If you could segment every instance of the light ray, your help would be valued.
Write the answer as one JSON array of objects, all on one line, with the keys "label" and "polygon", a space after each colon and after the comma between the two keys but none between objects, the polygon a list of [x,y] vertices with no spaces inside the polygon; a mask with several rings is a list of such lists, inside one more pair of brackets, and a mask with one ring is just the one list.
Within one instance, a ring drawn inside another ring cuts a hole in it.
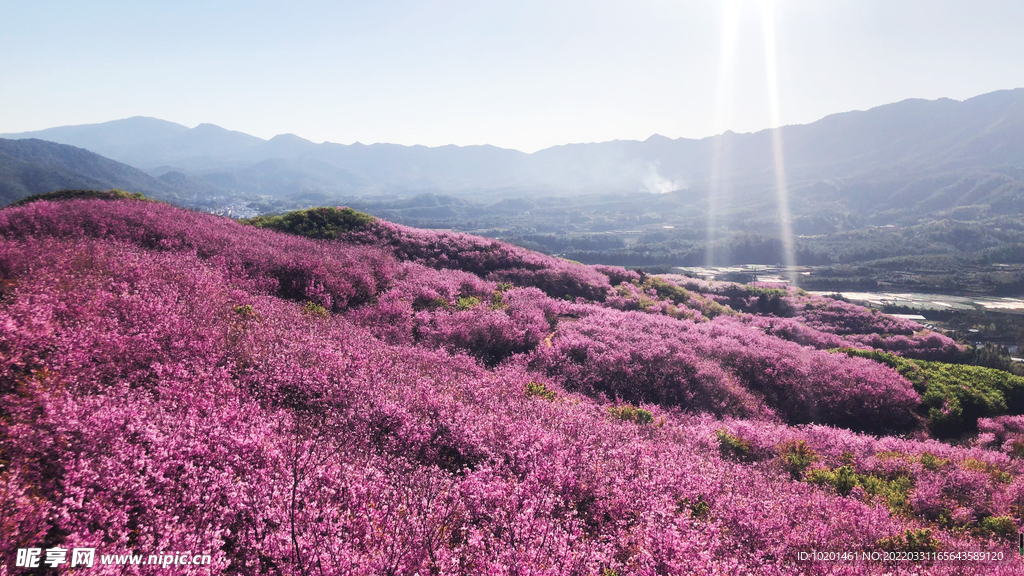
[{"label": "light ray", "polygon": [[[723,10],[715,123],[715,134],[721,134],[731,126],[734,109],[736,58],[740,4],[738,0],[725,0],[722,4]],[[712,153],[712,163],[709,181],[709,190],[705,261],[708,267],[714,266],[717,262],[714,245],[718,238],[716,231],[719,225],[719,213],[722,197],[730,194],[728,183],[722,175],[728,170],[729,160],[729,150],[724,145],[725,136],[718,136],[714,141]]]},{"label": "light ray", "polygon": [[779,218],[780,234],[782,238],[784,266],[786,267],[786,276],[792,286],[796,284],[795,253],[791,224],[791,217],[788,199],[788,192],[785,169],[784,150],[780,122],[777,58],[775,30],[774,4],[773,0],[761,0],[760,4],[762,16],[765,61],[768,95],[772,132],[772,140],[776,194]]}]

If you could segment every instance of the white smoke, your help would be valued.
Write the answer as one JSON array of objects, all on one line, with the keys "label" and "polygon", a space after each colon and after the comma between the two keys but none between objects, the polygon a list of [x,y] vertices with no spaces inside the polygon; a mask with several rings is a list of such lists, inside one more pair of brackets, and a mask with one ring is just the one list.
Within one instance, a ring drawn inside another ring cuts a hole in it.
[{"label": "white smoke", "polygon": [[663,194],[687,188],[685,181],[672,181],[659,174],[657,164],[653,162],[646,162],[647,175],[643,178],[643,183],[649,192]]}]

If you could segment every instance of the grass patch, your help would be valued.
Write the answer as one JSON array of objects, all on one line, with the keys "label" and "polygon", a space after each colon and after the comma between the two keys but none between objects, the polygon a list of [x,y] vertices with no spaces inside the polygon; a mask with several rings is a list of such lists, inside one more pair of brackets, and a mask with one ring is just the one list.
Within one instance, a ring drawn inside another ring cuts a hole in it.
[{"label": "grass patch", "polygon": [[106,190],[108,191],[96,190],[63,190],[46,193],[36,194],[28,196],[10,204],[11,207],[24,205],[38,201],[60,201],[86,199],[117,200],[132,200],[156,202],[156,200],[151,199],[140,193],[133,193],[117,189]]},{"label": "grass patch", "polygon": [[480,299],[476,297],[472,296],[467,296],[458,298],[456,305],[457,310],[462,311],[468,310],[480,304]]},{"label": "grass patch", "polygon": [[635,407],[628,404],[609,407],[607,410],[612,417],[623,421],[631,422],[642,425],[646,424],[650,424],[654,422],[654,417],[652,413],[644,409]]},{"label": "grass patch", "polygon": [[333,240],[344,234],[363,228],[377,220],[370,215],[347,208],[319,207],[303,210],[294,211],[283,215],[269,216],[258,216],[253,218],[240,220],[243,224],[316,239]]},{"label": "grass patch", "polygon": [[734,435],[723,429],[718,429],[715,433],[719,443],[719,450],[722,457],[724,458],[743,461],[747,461],[751,460],[751,456],[749,443],[741,437]]},{"label": "grass patch", "polygon": [[890,538],[884,538],[878,541],[877,546],[881,549],[892,552],[919,552],[924,553],[937,552],[940,547],[938,540],[934,538],[930,529],[908,529],[902,535],[898,535]]},{"label": "grass patch", "polygon": [[808,446],[804,440],[797,440],[782,444],[779,448],[779,453],[785,468],[794,480],[800,480],[809,466],[818,460],[817,454]]},{"label": "grass patch", "polygon": [[927,418],[928,427],[935,436],[941,438],[956,438],[970,432],[976,431],[978,418],[1024,413],[1024,378],[1003,371],[985,367],[907,359],[890,353],[843,348],[832,351],[858,357],[867,358],[887,365],[908,379],[922,398],[918,412]]},{"label": "grass patch", "polygon": [[530,382],[526,386],[526,397],[539,397],[549,401],[555,400],[556,396],[555,392],[548,389],[544,383]]},{"label": "grass patch", "polygon": [[915,482],[907,475],[897,475],[893,479],[871,474],[857,474],[851,465],[845,465],[836,469],[820,468],[811,469],[806,474],[805,481],[823,486],[827,485],[833,487],[840,496],[847,496],[852,492],[853,488],[859,486],[874,499],[883,502],[892,512],[906,515],[910,513],[908,499]]},{"label": "grass patch", "polygon": [[302,308],[302,314],[322,318],[326,318],[329,314],[327,310],[322,306],[314,302],[306,302]]}]

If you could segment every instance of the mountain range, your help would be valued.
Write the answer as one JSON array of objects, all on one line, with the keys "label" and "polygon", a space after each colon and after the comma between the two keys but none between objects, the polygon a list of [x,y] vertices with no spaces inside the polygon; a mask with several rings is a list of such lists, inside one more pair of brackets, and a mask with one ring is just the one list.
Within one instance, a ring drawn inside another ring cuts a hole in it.
[{"label": "mountain range", "polygon": [[[219,195],[280,198],[313,191],[327,196],[408,195],[426,191],[482,197],[674,192],[692,201],[702,201],[714,189],[740,206],[759,207],[774,196],[774,155],[772,130],[741,134],[730,132],[702,139],[671,138],[655,135],[643,141],[614,140],[609,142],[555,146],[531,154],[490,146],[420,146],[314,143],[289,133],[266,140],[206,123],[192,128],[154,118],[136,117],[99,124],[60,127],[1,136],[10,140],[36,139],[79,147],[139,170],[118,169],[132,187],[199,200]],[[839,204],[861,214],[903,214],[909,210],[930,212],[982,205],[1001,212],[1024,213],[1024,89],[999,91],[961,101],[912,99],[867,110],[834,114],[813,123],[780,128],[786,171],[792,194],[817,206]],[[67,185],[65,161],[45,183],[49,187]],[[103,181],[102,173],[89,170],[83,176]],[[5,160],[4,177],[10,179],[10,160]],[[9,155],[13,145],[8,142],[1,150]],[[25,150],[17,158],[27,162]]]}]

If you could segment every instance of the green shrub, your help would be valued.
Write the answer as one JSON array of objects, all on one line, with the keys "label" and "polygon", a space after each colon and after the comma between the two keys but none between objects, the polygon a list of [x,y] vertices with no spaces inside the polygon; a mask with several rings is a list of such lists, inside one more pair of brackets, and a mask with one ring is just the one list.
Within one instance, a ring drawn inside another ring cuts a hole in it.
[{"label": "green shrub", "polygon": [[459,311],[463,311],[468,310],[480,304],[480,299],[471,295],[466,297],[460,297],[457,301],[456,307]]},{"label": "green shrub", "polygon": [[854,470],[851,466],[842,466],[836,471],[835,482],[834,486],[837,492],[842,496],[847,496],[857,484],[857,476]]},{"label": "green shrub", "polygon": [[907,476],[901,475],[891,478],[885,478],[873,475],[858,475],[858,482],[867,493],[874,497],[880,497],[893,513],[909,514],[909,495],[914,485],[913,480]]},{"label": "green shrub", "polygon": [[283,215],[269,216],[259,216],[249,219],[240,220],[241,223],[250,225],[260,228],[265,228],[315,239],[336,239],[342,235],[365,227],[376,220],[370,215],[347,208],[320,207],[295,211]]},{"label": "green shrub", "polygon": [[709,319],[724,315],[735,315],[736,311],[729,307],[721,304],[709,298],[694,296],[698,299],[700,312]]},{"label": "green shrub", "polygon": [[1019,459],[1024,459],[1024,442],[1017,440],[1012,440],[1010,446],[1010,453],[1011,457]]},{"label": "green shrub", "polygon": [[837,469],[819,468],[809,470],[806,474],[805,481],[823,486],[828,485],[835,489],[840,495],[845,496],[849,495],[855,486],[860,486],[868,495],[883,500],[889,509],[895,513],[909,513],[908,499],[914,483],[908,476],[900,475],[890,478],[869,474],[857,474],[852,466],[844,465]]},{"label": "green shrub", "polygon": [[705,500],[703,495],[699,495],[696,501],[692,501],[687,498],[682,498],[677,500],[677,511],[681,512],[685,511],[689,511],[692,518],[699,520],[704,520],[710,516],[711,507],[709,503]]},{"label": "green shrub", "polygon": [[710,514],[710,504],[701,498],[691,506],[691,511],[693,518],[700,519],[707,518]]},{"label": "green shrub", "polygon": [[939,542],[933,537],[930,529],[907,529],[903,535],[899,535],[889,538],[885,538],[878,541],[877,546],[884,550],[894,552],[925,552],[923,553],[935,552],[939,550]]},{"label": "green shrub", "polygon": [[929,430],[936,436],[943,438],[954,438],[977,429],[977,418],[1024,413],[1024,378],[1003,371],[985,367],[907,359],[888,353],[845,348],[833,350],[849,355],[866,358],[888,365],[909,380],[922,397],[922,402],[918,412],[927,417]]},{"label": "green shrub", "polygon": [[247,304],[243,305],[239,305],[234,307],[234,313],[243,318],[250,318],[255,316],[255,311],[252,305]]},{"label": "green shrub", "polygon": [[1004,471],[996,465],[986,463],[974,458],[968,458],[961,463],[961,467],[967,470],[986,473],[991,477],[993,481],[1005,484],[1011,483],[1014,477],[1011,473]]},{"label": "green shrub", "polygon": [[645,311],[657,303],[656,301],[646,296],[640,296],[638,302],[638,306],[641,310]]},{"label": "green shrub", "polygon": [[647,277],[643,286],[649,289],[653,288],[660,299],[666,299],[671,301],[677,305],[681,305],[689,301],[690,297],[689,291],[659,278],[653,277]]},{"label": "green shrub", "polygon": [[495,290],[492,295],[490,308],[493,310],[504,310],[508,308],[508,304],[504,300],[504,296],[502,290]]},{"label": "green shrub", "polygon": [[715,432],[719,443],[719,449],[723,458],[729,458],[744,461],[749,460],[751,456],[749,443],[738,436],[733,435],[724,429],[720,429]]},{"label": "green shrub", "polygon": [[794,480],[800,480],[808,467],[819,459],[816,454],[803,440],[797,440],[786,443],[779,447],[779,452],[781,456],[784,466]]},{"label": "green shrub", "polygon": [[983,533],[989,533],[1004,538],[1012,538],[1016,536],[1017,532],[1017,528],[1013,519],[1007,516],[990,516],[983,519],[980,523],[980,527]]},{"label": "green shrub", "polygon": [[134,200],[155,202],[155,200],[148,198],[141,193],[131,193],[123,190],[115,189],[105,191],[99,190],[62,190],[51,192],[31,195],[14,202],[9,206],[19,206],[38,201],[58,201],[82,199],[127,200]]},{"label": "green shrub", "polygon": [[608,407],[608,413],[613,417],[617,419],[643,425],[654,422],[654,417],[652,413],[644,409],[638,408],[628,404],[623,405]]},{"label": "green shrub", "polygon": [[526,396],[531,397],[536,396],[547,400],[552,401],[556,398],[556,393],[548,389],[543,383],[529,382],[526,386]]},{"label": "green shrub", "polygon": [[947,459],[940,458],[928,452],[924,452],[919,457],[919,461],[926,470],[932,471],[936,471],[948,464],[949,460]]},{"label": "green shrub", "polygon": [[328,317],[328,311],[322,306],[316,303],[310,301],[305,303],[302,308],[302,314],[323,318]]}]

